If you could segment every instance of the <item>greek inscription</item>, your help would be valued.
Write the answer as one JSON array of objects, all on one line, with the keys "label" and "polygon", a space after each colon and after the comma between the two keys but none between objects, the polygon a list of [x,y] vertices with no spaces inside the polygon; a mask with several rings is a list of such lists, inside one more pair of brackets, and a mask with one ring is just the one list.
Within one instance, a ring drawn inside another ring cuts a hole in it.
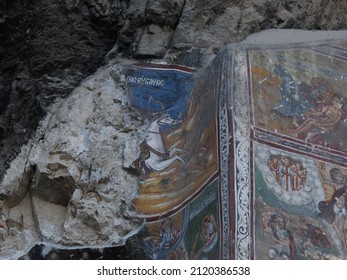
[{"label": "greek inscription", "polygon": [[142,76],[142,77],[127,76],[126,81],[130,84],[144,86],[151,86],[162,87],[165,85],[165,81],[161,79],[147,78]]}]

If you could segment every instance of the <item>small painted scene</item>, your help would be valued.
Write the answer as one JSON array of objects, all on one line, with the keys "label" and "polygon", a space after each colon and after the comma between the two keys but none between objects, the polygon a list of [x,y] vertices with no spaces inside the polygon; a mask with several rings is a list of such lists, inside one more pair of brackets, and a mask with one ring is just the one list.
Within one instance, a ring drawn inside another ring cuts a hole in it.
[{"label": "small painted scene", "polygon": [[336,259],[347,259],[347,169],[337,165],[321,161],[299,154],[283,151],[264,144],[255,144],[254,175],[254,209],[255,221],[254,230],[255,242],[254,251],[255,259],[317,259],[321,260]]},{"label": "small painted scene", "polygon": [[220,229],[219,204],[218,180],[214,180],[211,184],[207,186],[201,194],[187,206],[183,209],[174,214],[159,220],[151,222],[147,222],[146,225],[138,235],[139,238],[145,251],[150,258],[162,260],[178,260],[191,259],[195,260],[202,259],[220,259],[221,254],[220,245],[221,233]]},{"label": "small painted scene", "polygon": [[345,136],[347,129],[347,94],[346,90],[347,84],[347,48],[343,46],[332,46],[331,45],[302,48],[263,50],[251,51],[249,55],[250,67],[253,116],[253,122],[256,129],[267,131],[293,139],[306,144],[318,146],[341,153],[346,154],[347,150],[347,140]]},{"label": "small painted scene", "polygon": [[198,260],[203,259],[216,260],[221,258],[221,230],[219,210],[220,205],[219,200],[219,183],[217,178],[205,189],[203,193],[196,198],[189,206],[189,225],[185,237],[185,242],[187,245],[188,255],[189,259]]},{"label": "small painted scene", "polygon": [[173,65],[146,65],[144,66],[132,66],[126,72],[127,85],[132,104],[143,116],[148,122],[147,134],[141,146],[141,154],[136,164],[141,173],[138,195],[133,199],[132,204],[139,216],[147,218],[161,217],[177,211],[186,205],[218,172],[217,117],[217,99],[208,72],[201,73],[199,79],[193,79],[193,70]]}]

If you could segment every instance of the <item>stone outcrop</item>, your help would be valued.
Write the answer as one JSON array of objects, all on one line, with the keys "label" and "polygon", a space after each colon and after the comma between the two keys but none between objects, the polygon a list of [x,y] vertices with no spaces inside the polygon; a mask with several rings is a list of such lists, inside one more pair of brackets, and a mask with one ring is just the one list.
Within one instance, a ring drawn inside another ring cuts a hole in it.
[{"label": "stone outcrop", "polygon": [[[119,66],[108,66],[101,69],[80,84],[64,102],[53,104],[49,113],[42,122],[35,136],[22,148],[20,153],[12,163],[1,184],[2,209],[7,219],[7,224],[17,224],[21,227],[10,227],[8,234],[2,241],[1,258],[13,258],[25,253],[37,243],[63,245],[71,248],[76,247],[100,246],[105,247],[124,245],[128,236],[132,235],[142,226],[142,221],[126,217],[123,208],[137,190],[137,177],[132,171],[132,164],[139,156],[146,122],[134,111],[129,106],[122,77]],[[17,252],[13,252],[10,245],[16,239],[19,243]]]}]

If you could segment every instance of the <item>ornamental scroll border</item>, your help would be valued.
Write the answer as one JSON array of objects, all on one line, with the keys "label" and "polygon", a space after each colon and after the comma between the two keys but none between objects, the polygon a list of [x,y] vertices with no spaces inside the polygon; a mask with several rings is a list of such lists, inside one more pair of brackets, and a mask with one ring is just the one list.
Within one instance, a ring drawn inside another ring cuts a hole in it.
[{"label": "ornamental scroll border", "polygon": [[251,184],[250,175],[250,128],[250,103],[248,91],[247,72],[247,52],[243,49],[234,50],[233,57],[234,65],[233,72],[234,78],[232,81],[233,85],[232,89],[232,107],[234,118],[234,129],[235,139],[234,143],[235,159],[234,165],[235,179],[234,185],[235,199],[235,259],[246,260],[251,258],[251,234],[250,230],[251,226],[250,203]]},{"label": "ornamental scroll border", "polygon": [[229,138],[230,134],[227,101],[227,95],[229,94],[228,87],[228,80],[229,66],[228,53],[226,50],[223,54],[221,62],[221,73],[219,81],[220,83],[217,89],[217,93],[219,90],[219,98],[218,102],[219,110],[219,134],[220,172],[220,181],[221,203],[221,215],[223,227],[222,257],[222,259],[227,260],[230,258],[230,199],[229,201],[230,193],[229,162],[230,154]]}]

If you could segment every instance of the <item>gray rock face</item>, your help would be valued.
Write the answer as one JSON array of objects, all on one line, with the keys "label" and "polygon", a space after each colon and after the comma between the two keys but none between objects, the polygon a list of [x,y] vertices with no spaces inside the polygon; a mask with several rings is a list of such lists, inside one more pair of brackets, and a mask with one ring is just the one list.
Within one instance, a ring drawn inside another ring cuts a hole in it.
[{"label": "gray rock face", "polygon": [[[113,246],[125,244],[126,239],[141,227],[142,221],[125,217],[124,206],[137,190],[137,177],[130,171],[132,162],[138,158],[140,153],[140,144],[143,140],[145,121],[129,107],[120,68],[115,65],[101,69],[82,83],[63,103],[53,105],[51,113],[43,120],[35,137],[23,147],[21,152],[11,165],[1,184],[2,210],[10,223],[22,224],[20,228],[11,227],[9,234],[0,247],[1,258],[12,258],[24,253],[38,242],[72,247],[77,246]],[[11,243],[19,235],[23,241],[17,252],[13,252],[7,242]],[[27,213],[24,217],[21,213]]]},{"label": "gray rock face", "polygon": [[91,74],[100,66],[107,52],[114,44],[118,27],[119,13],[118,7],[106,5],[108,12],[102,12],[104,6],[96,1],[89,1],[88,5],[82,1],[9,1],[1,1],[0,8],[0,146],[0,165],[3,166],[8,158],[17,153],[20,148],[36,130],[39,122],[46,113],[49,105],[58,97],[67,96],[79,83],[82,79]]},{"label": "gray rock face", "polygon": [[152,24],[146,27],[142,35],[137,47],[136,54],[137,57],[162,57],[165,55],[170,43],[171,37],[171,32],[168,30],[157,25]]},{"label": "gray rock face", "polygon": [[167,26],[171,28],[175,28],[180,18],[183,7],[186,1],[184,0],[162,0],[158,1],[154,0],[149,0],[147,5],[146,14],[146,20],[151,23],[160,25],[161,26]]},{"label": "gray rock face", "polygon": [[214,53],[226,44],[232,43],[243,40],[249,35],[258,31],[271,28],[296,29],[316,29],[320,30],[343,29],[347,27],[347,21],[345,17],[336,15],[335,11],[340,9],[345,10],[347,7],[346,1],[340,1],[337,3],[330,1],[294,1],[278,0],[274,1],[262,0],[245,0],[233,1],[227,0],[215,2],[209,1],[192,0],[186,2],[176,29],[175,28],[171,46],[175,49],[181,49],[198,48],[203,49],[207,59],[203,59],[203,64],[211,60],[208,57],[210,53]]}]

